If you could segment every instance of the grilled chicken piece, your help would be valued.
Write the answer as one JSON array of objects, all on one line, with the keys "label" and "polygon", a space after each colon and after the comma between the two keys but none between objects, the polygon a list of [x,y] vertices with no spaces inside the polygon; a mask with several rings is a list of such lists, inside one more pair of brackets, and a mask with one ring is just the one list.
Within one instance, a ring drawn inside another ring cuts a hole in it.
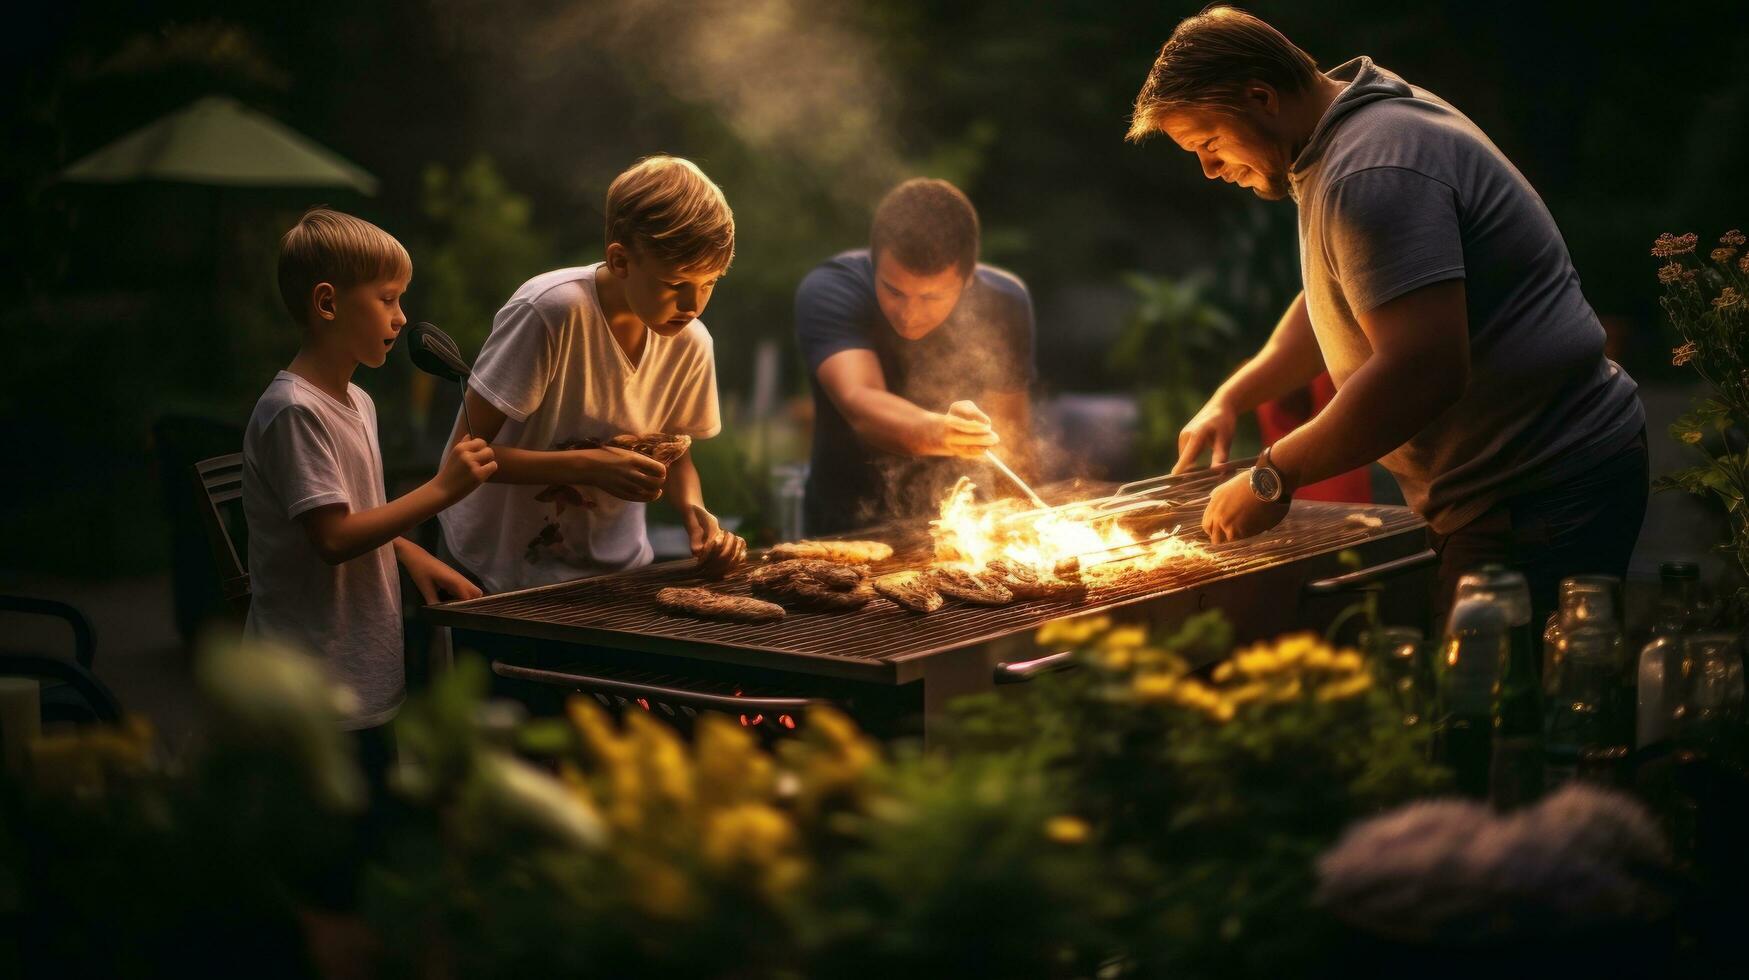
[{"label": "grilled chicken piece", "polygon": [[771,587],[798,577],[810,578],[825,586],[838,590],[852,589],[863,581],[864,573],[860,568],[823,560],[801,559],[790,559],[756,567],[749,574],[749,581],[756,587]]},{"label": "grilled chicken piece", "polygon": [[704,618],[756,623],[780,620],[786,615],[784,609],[779,605],[753,598],[727,595],[706,589],[669,587],[659,590],[656,596],[656,604],[665,611]]},{"label": "grilled chicken piece", "polygon": [[608,439],[604,445],[630,450],[650,457],[665,465],[671,465],[690,449],[691,437],[686,435],[672,435],[661,433],[652,433],[641,435],[622,434]]},{"label": "grilled chicken piece", "polygon": [[827,561],[803,559],[793,559],[759,567],[749,573],[749,581],[754,591],[798,609],[818,611],[839,611],[859,608],[874,599],[874,591],[864,583],[864,574],[860,569]]},{"label": "grilled chicken piece", "polygon": [[1068,597],[1085,591],[1085,585],[1079,582],[1043,576],[1034,568],[1023,563],[997,558],[986,565],[983,573],[997,583],[1006,588],[1019,600]]},{"label": "grilled chicken piece", "polygon": [[769,560],[811,559],[848,564],[863,564],[885,560],[893,555],[893,550],[888,544],[872,541],[826,540],[804,540],[776,545],[767,552]]},{"label": "grilled chicken piece", "polygon": [[929,613],[938,610],[944,603],[944,598],[932,585],[928,573],[915,571],[903,571],[877,577],[872,581],[872,587],[877,594],[908,610],[919,613]]},{"label": "grilled chicken piece", "polygon": [[811,580],[795,579],[771,592],[774,597],[800,610],[830,612],[860,609],[875,598],[875,591],[865,583],[848,590],[836,590],[823,587]]},{"label": "grilled chicken piece", "polygon": [[1007,605],[1015,600],[1014,593],[992,577],[973,573],[958,568],[938,567],[929,572],[931,587],[943,595],[976,605],[993,606]]}]

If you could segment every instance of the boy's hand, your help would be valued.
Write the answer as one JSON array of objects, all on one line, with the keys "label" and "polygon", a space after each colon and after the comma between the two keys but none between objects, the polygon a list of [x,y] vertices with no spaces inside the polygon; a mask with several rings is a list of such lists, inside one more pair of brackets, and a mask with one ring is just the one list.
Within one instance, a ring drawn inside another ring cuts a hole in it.
[{"label": "boy's hand", "polygon": [[442,601],[445,597],[458,600],[478,598],[483,594],[482,590],[459,572],[421,549],[415,553],[410,551],[402,554],[403,564],[425,603],[429,605]]},{"label": "boy's hand", "polygon": [[702,506],[692,505],[687,511],[685,518],[692,552],[696,559],[701,572],[710,577],[721,577],[744,559],[747,546],[745,540],[731,532],[721,528],[716,518]]},{"label": "boy's hand", "polygon": [[438,485],[451,499],[458,500],[470,493],[494,474],[498,467],[492,448],[481,438],[469,438],[456,442],[447,454],[436,478]]},{"label": "boy's hand", "polygon": [[651,502],[660,498],[667,478],[667,467],[660,462],[636,452],[616,447],[602,447],[581,452],[590,461],[583,482],[595,486],[620,499],[636,502]]},{"label": "boy's hand", "polygon": [[999,441],[988,416],[971,401],[962,400],[952,404],[946,413],[934,416],[929,445],[925,447],[925,454],[965,457],[979,457]]}]

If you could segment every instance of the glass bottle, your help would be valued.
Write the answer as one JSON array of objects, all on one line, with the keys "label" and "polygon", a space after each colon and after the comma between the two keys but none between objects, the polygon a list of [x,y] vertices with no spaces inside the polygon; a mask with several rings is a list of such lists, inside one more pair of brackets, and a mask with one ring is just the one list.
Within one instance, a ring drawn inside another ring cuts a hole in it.
[{"label": "glass bottle", "polygon": [[1631,702],[1625,695],[1629,685],[1625,643],[1618,617],[1620,580],[1606,576],[1581,576],[1562,581],[1560,627],[1545,676],[1545,751],[1549,781],[1555,785],[1576,775],[1582,759],[1626,759],[1625,750],[1634,736]]},{"label": "glass bottle", "polygon": [[1428,660],[1424,653],[1424,636],[1419,628],[1391,626],[1368,631],[1362,643],[1373,661],[1375,674],[1386,684],[1402,716],[1405,727],[1412,728],[1423,724],[1430,714],[1436,695]]},{"label": "glass bottle", "polygon": [[1660,565],[1661,590],[1657,611],[1651,632],[1653,638],[1665,635],[1677,635],[1699,628],[1703,619],[1699,594],[1699,567],[1694,562],[1665,562]]},{"label": "glass bottle", "polygon": [[1493,737],[1493,702],[1509,647],[1509,617],[1506,605],[1491,593],[1479,593],[1454,603],[1440,657],[1439,704],[1441,724],[1438,738],[1440,758],[1453,770],[1459,791],[1478,798],[1488,793]]},{"label": "glass bottle", "polygon": [[1507,653],[1492,696],[1492,740],[1488,798],[1497,808],[1505,810],[1531,803],[1541,795],[1543,779],[1543,706],[1528,583],[1523,575],[1503,565],[1485,565],[1459,578],[1456,595],[1461,598],[1489,595],[1502,605],[1508,624]]},{"label": "glass bottle", "polygon": [[1684,636],[1699,628],[1703,619],[1699,598],[1699,568],[1693,562],[1666,562],[1660,565],[1661,592],[1648,643],[1641,648],[1636,669],[1636,747],[1643,748],[1663,742],[1671,735],[1671,722],[1682,693],[1677,682],[1680,676]]},{"label": "glass bottle", "polygon": [[1742,716],[1744,700],[1743,662],[1735,635],[1721,632],[1691,634],[1681,640],[1682,651],[1673,685],[1676,690],[1669,722],[1672,738],[1678,745],[1709,755],[1731,732]]},{"label": "glass bottle", "polygon": [[1543,633],[1544,649],[1542,676],[1545,695],[1553,695],[1554,676],[1558,673],[1561,635],[1566,622],[1614,621],[1620,623],[1620,579],[1603,575],[1582,575],[1562,579],[1559,590],[1560,607],[1550,618]]}]

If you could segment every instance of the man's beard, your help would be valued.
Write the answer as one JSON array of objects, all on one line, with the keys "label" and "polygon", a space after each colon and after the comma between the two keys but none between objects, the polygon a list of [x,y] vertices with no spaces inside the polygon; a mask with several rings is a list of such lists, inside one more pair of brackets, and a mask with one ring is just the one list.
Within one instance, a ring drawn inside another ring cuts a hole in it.
[{"label": "man's beard", "polygon": [[1253,172],[1264,181],[1262,186],[1251,188],[1258,198],[1270,201],[1277,201],[1291,197],[1291,186],[1285,174],[1273,174],[1259,171],[1254,168]]}]

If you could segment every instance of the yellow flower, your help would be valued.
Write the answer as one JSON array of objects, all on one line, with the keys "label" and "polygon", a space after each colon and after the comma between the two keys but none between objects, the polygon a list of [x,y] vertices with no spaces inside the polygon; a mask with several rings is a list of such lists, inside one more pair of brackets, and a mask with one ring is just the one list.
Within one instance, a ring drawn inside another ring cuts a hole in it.
[{"label": "yellow flower", "polygon": [[1320,646],[1317,635],[1309,632],[1288,635],[1277,640],[1276,652],[1283,664],[1294,664]]},{"label": "yellow flower", "polygon": [[1247,704],[1261,699],[1269,692],[1269,685],[1265,682],[1255,681],[1250,683],[1228,689],[1224,692],[1225,698],[1228,702],[1236,706]]},{"label": "yellow flower", "polygon": [[747,803],[716,811],[707,818],[701,842],[701,854],[707,863],[719,871],[740,867],[762,868],[774,863],[795,845],[797,836],[794,826],[782,812],[766,804]]},{"label": "yellow flower", "polygon": [[1100,664],[1109,670],[1116,671],[1126,670],[1133,664],[1135,657],[1135,651],[1127,648],[1096,651],[1096,656]]},{"label": "yellow flower", "polygon": [[627,714],[627,726],[645,770],[646,777],[662,799],[671,805],[684,808],[692,805],[695,797],[694,772],[684,746],[672,728],[641,711]]},{"label": "yellow flower", "polygon": [[1357,672],[1363,669],[1365,665],[1364,658],[1355,650],[1343,650],[1335,655],[1334,665],[1337,670],[1345,672]]},{"label": "yellow flower", "polygon": [[1682,278],[1683,268],[1681,264],[1673,261],[1659,268],[1657,275],[1660,283],[1668,285],[1673,283]]},{"label": "yellow flower", "polygon": [[775,781],[773,760],[756,745],[754,738],[748,730],[727,717],[713,714],[700,718],[694,737],[698,787],[701,801],[711,805],[722,805],[736,801],[765,798],[771,791]]},{"label": "yellow flower", "polygon": [[1672,364],[1676,366],[1682,366],[1690,362],[1698,353],[1698,348],[1691,340],[1673,350]]},{"label": "yellow flower", "polygon": [[1721,236],[1720,241],[1721,244],[1731,246],[1743,246],[1748,240],[1740,229],[1731,229]]},{"label": "yellow flower", "polygon": [[1327,683],[1318,688],[1315,695],[1318,701],[1327,702],[1348,699],[1369,689],[1372,683],[1370,675],[1364,673]]},{"label": "yellow flower", "polygon": [[1729,247],[1722,247],[1714,249],[1711,253],[1712,260],[1721,264],[1728,264],[1737,254],[1737,249]]},{"label": "yellow flower", "polygon": [[1277,654],[1259,646],[1235,655],[1232,660],[1239,672],[1252,677],[1263,676],[1274,672],[1283,666],[1283,662]]},{"label": "yellow flower", "polygon": [[1110,619],[1106,615],[1066,620],[1054,620],[1043,625],[1036,635],[1036,642],[1042,645],[1056,645],[1079,646],[1110,629],[1111,625]]},{"label": "yellow flower", "polygon": [[1678,255],[1692,253],[1698,241],[1698,236],[1692,232],[1678,236],[1668,233],[1661,234],[1653,246],[1651,254],[1656,257],[1666,258]]},{"label": "yellow flower", "polygon": [[1749,253],[1745,253],[1738,261],[1738,266],[1739,270],[1749,275]]},{"label": "yellow flower", "polygon": [[1236,666],[1231,659],[1221,663],[1214,669],[1211,676],[1214,681],[1218,683],[1225,683],[1233,679],[1236,670]]},{"label": "yellow flower", "polygon": [[1131,689],[1137,698],[1144,701],[1155,701],[1171,697],[1179,682],[1179,678],[1170,675],[1158,674],[1139,674],[1131,681]]},{"label": "yellow flower", "polygon": [[1046,820],[1045,833],[1048,839],[1059,844],[1072,845],[1084,843],[1090,837],[1091,829],[1085,821],[1072,815],[1059,815]]},{"label": "yellow flower", "polygon": [[1742,297],[1734,287],[1725,287],[1720,294],[1713,302],[1714,309],[1723,310],[1734,308],[1741,303]]},{"label": "yellow flower", "polygon": [[1126,649],[1133,649],[1141,646],[1147,642],[1147,631],[1143,626],[1129,625],[1112,629],[1099,638],[1098,646],[1105,650]]},{"label": "yellow flower", "polygon": [[1701,432],[1697,430],[1689,430],[1679,433],[1680,441],[1690,445],[1698,445],[1702,440],[1703,436]]}]

